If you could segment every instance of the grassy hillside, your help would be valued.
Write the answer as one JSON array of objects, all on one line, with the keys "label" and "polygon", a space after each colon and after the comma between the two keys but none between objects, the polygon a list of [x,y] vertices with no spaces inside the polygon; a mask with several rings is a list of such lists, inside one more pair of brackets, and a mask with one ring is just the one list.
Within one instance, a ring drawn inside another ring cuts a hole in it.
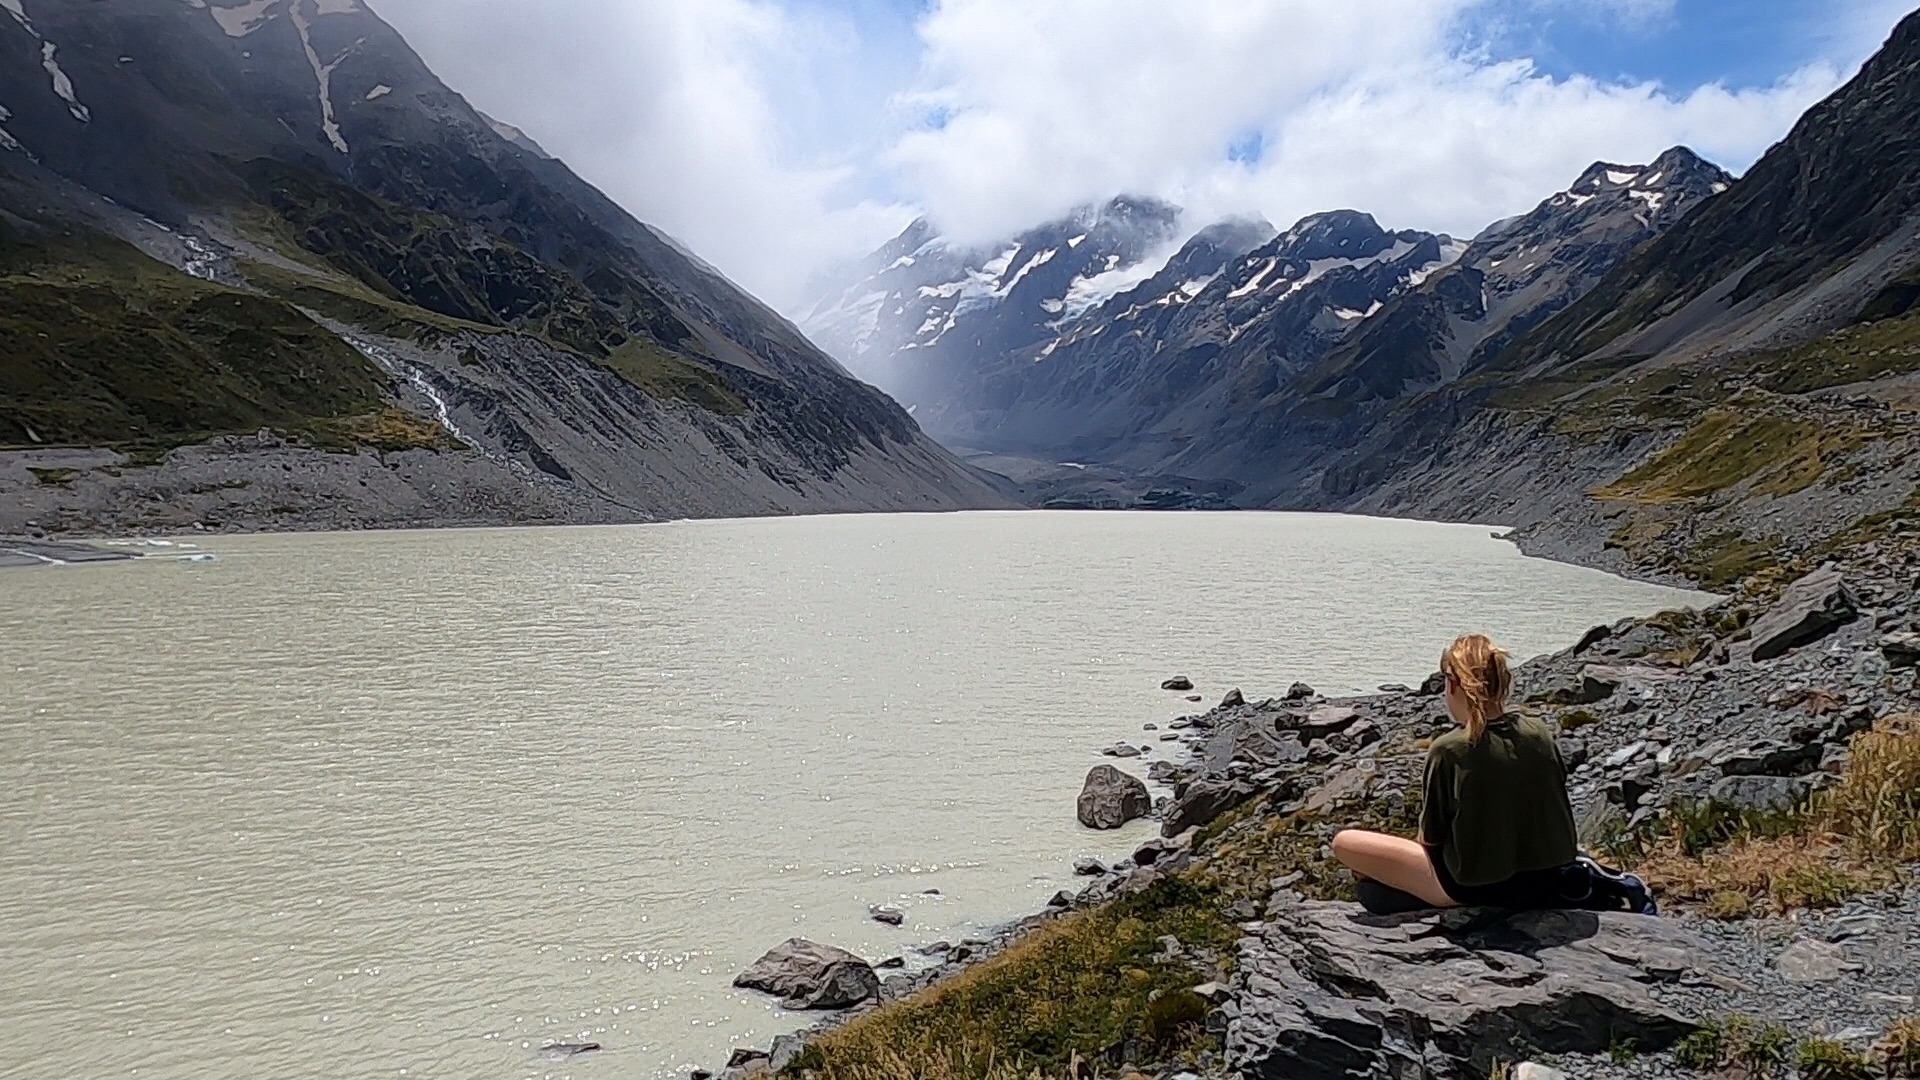
[{"label": "grassy hillside", "polygon": [[439,429],[429,424],[397,424],[384,399],[387,378],[373,364],[284,301],[188,277],[112,238],[96,235],[50,237],[0,225],[0,349],[9,359],[0,369],[0,445],[178,445],[218,434],[274,428],[329,444],[355,441],[354,432],[380,430],[379,442],[432,443]]}]

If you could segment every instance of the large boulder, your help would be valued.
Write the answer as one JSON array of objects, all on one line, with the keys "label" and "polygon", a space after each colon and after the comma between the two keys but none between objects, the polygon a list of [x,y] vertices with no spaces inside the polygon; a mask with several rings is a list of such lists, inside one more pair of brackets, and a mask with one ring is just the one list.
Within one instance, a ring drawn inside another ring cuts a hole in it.
[{"label": "large boulder", "polygon": [[1143,781],[1110,765],[1099,765],[1089,771],[1077,802],[1077,813],[1080,824],[1093,829],[1117,829],[1131,821],[1149,815],[1152,811],[1152,799]]},{"label": "large boulder", "polygon": [[1678,981],[1714,952],[1681,923],[1632,915],[1564,911],[1515,913],[1464,910],[1391,917],[1369,917],[1353,904],[1307,903],[1275,911],[1258,935],[1242,940],[1236,985],[1239,1014],[1227,1027],[1228,1067],[1255,1080],[1352,1080],[1359,1077],[1429,1077],[1450,1080],[1485,1077],[1520,1044],[1541,1054],[1596,1054],[1626,1043],[1645,1053],[1667,1049],[1699,1027],[1695,1019],[1651,995],[1647,983]]},{"label": "large boulder", "polygon": [[1207,826],[1229,811],[1252,799],[1260,789],[1249,781],[1210,777],[1197,780],[1187,786],[1167,811],[1161,833],[1167,837],[1176,836],[1190,828]]},{"label": "large boulder", "polygon": [[785,1009],[844,1009],[877,996],[880,988],[876,972],[865,960],[843,949],[818,944],[802,938],[793,938],[774,948],[735,978],[733,985],[779,996]]},{"label": "large boulder", "polygon": [[1858,617],[1858,604],[1836,568],[1827,565],[1788,586],[1774,607],[1754,621],[1751,629],[1752,656],[1755,661],[1771,660],[1791,650],[1819,640]]}]

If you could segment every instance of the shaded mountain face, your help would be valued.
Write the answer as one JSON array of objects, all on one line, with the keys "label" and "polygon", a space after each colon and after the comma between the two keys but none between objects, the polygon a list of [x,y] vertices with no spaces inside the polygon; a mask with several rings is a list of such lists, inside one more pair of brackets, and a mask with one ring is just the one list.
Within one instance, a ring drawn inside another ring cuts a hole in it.
[{"label": "shaded mountain face", "polygon": [[1525,215],[1495,224],[1473,240],[1456,263],[1386,304],[1292,391],[1301,395],[1355,401],[1390,399],[1412,390],[1444,384],[1481,367],[1519,337],[1579,299],[1639,246],[1668,230],[1708,198],[1728,189],[1734,178],[1684,147],[1675,147],[1644,166],[1594,163],[1565,191],[1556,194]]},{"label": "shaded mountain face", "polygon": [[921,218],[853,270],[851,283],[833,286],[801,321],[808,333],[825,348],[912,405],[925,407],[973,383],[982,360],[1047,341],[1063,326],[1152,271],[1145,260],[1174,241],[1181,211],[1157,200],[1120,197],[1100,206],[1086,207],[999,243],[960,246],[939,234],[931,222]]},{"label": "shaded mountain face", "polygon": [[1029,453],[1059,453],[1155,468],[1193,438],[1206,438],[1233,402],[1257,400],[1349,333],[1390,298],[1449,263],[1459,248],[1446,237],[1412,231],[1389,232],[1363,212],[1338,211],[1305,218],[1283,234],[1271,235],[1266,223],[1217,225],[1199,233],[1158,273],[1062,328],[1056,336],[982,366],[989,377],[971,393],[924,405],[919,414],[934,433],[966,443]]},{"label": "shaded mountain face", "polygon": [[[352,442],[367,417],[393,407],[423,415],[422,430],[444,427],[429,396],[457,396],[465,357],[525,353],[527,372],[575,373],[551,385],[497,386],[491,406],[474,394],[468,447],[564,479],[572,470],[526,434],[545,427],[592,432],[608,479],[586,495],[642,513],[646,504],[687,505],[686,488],[771,478],[792,496],[754,502],[765,510],[796,509],[829,488],[857,509],[860,463],[904,452],[941,497],[980,497],[981,484],[926,441],[902,408],[849,376],[784,320],[666,237],[630,216],[516,129],[481,115],[436,79],[401,38],[359,0],[6,0],[0,7],[0,239],[6,309],[32,312],[33,322],[0,327],[22,360],[0,378],[0,445],[186,443],[213,433],[277,426],[303,438],[323,429]],[[666,415],[699,432],[700,460],[666,461],[626,427]],[[604,383],[624,401],[616,416],[572,398],[573,382]],[[378,354],[360,346],[376,337],[401,346]],[[909,491],[875,506],[918,502]],[[381,356],[415,355],[403,370]]]}]

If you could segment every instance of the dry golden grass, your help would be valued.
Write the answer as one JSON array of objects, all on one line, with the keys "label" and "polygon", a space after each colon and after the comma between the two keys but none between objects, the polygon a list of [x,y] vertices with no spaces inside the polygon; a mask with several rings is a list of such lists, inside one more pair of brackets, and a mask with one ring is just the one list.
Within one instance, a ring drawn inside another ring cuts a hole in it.
[{"label": "dry golden grass", "polygon": [[[1703,905],[1711,918],[1738,918],[1755,912],[1763,902],[1775,911],[1834,906],[1853,896],[1897,881],[1902,865],[1920,861],[1920,717],[1895,717],[1853,738],[1848,769],[1832,787],[1819,794],[1805,810],[1764,819],[1720,819],[1726,826],[1680,819],[1650,844],[1635,868],[1659,893],[1684,903]],[[1702,835],[1708,829],[1720,829],[1720,835]]]},{"label": "dry golden grass", "polygon": [[1905,1079],[1920,1077],[1920,1018],[1909,1017],[1896,1021],[1885,1036],[1877,1042],[1873,1050],[1873,1059],[1884,1067],[1887,1076]]}]

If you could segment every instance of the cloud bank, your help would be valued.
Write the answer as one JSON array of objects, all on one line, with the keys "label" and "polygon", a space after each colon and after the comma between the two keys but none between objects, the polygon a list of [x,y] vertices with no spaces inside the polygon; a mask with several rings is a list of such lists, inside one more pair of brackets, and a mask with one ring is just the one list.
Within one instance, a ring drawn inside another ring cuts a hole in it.
[{"label": "cloud bank", "polygon": [[[1120,191],[1161,196],[1191,208],[1196,220],[1255,210],[1282,226],[1307,213],[1345,206],[1373,212],[1385,225],[1469,234],[1558,190],[1594,159],[1637,162],[1679,143],[1739,172],[1875,48],[1901,12],[1891,0],[1808,0],[1827,32],[1808,37],[1806,58],[1767,86],[1675,86],[1546,73],[1524,57],[1498,55],[1476,27],[1546,18],[1572,0],[1181,0],[938,0],[918,12],[884,0],[375,0],[445,79],[487,112],[519,126],[639,216],[673,233],[746,287],[796,315],[820,272],[874,249],[923,211],[954,236],[990,239]],[[1621,33],[1655,32],[1674,0],[1587,0],[1578,18],[1613,21]]]}]

